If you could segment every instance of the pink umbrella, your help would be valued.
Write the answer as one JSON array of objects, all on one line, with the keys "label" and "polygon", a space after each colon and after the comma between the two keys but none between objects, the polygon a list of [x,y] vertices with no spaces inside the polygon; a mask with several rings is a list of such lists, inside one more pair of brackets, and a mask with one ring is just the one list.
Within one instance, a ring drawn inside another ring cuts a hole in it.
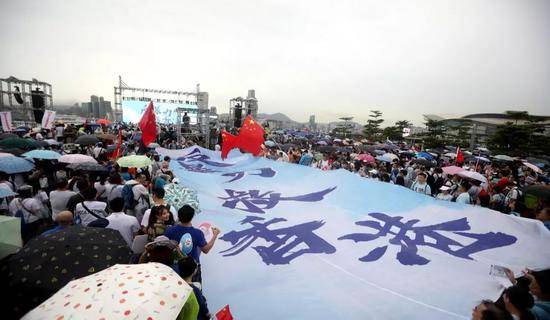
[{"label": "pink umbrella", "polygon": [[59,162],[72,164],[73,163],[79,163],[90,162],[97,163],[97,161],[92,157],[86,155],[78,154],[69,154],[61,156],[58,160]]},{"label": "pink umbrella", "polygon": [[362,161],[368,162],[370,163],[374,163],[375,161],[374,157],[368,154],[359,154],[356,159]]},{"label": "pink umbrella", "polygon": [[462,168],[457,166],[447,166],[442,168],[443,172],[449,175],[454,175],[460,172],[464,171],[466,170]]},{"label": "pink umbrella", "polygon": [[483,183],[488,183],[488,181],[486,177],[481,174],[477,172],[471,171],[464,171],[466,170],[459,172],[456,174],[462,177],[479,181]]}]

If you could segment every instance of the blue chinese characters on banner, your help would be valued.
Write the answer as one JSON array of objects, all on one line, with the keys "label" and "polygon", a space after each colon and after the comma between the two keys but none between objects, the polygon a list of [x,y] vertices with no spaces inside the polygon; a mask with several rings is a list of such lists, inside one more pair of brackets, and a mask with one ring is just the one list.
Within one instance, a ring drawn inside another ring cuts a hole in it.
[{"label": "blue chinese characters on banner", "polygon": [[[275,228],[271,229],[269,227],[274,224],[287,221],[285,218],[274,218],[267,221],[262,217],[248,216],[240,222],[241,225],[250,224],[250,228],[239,231],[230,231],[220,238],[231,243],[233,247],[223,251],[224,256],[233,256],[238,254],[250,246],[258,239],[262,239],[270,245],[263,246],[256,246],[252,248],[261,256],[264,263],[277,265],[290,263],[294,259],[304,254],[311,253],[321,253],[330,254],[336,252],[336,248],[313,232],[324,225],[324,221],[312,221],[288,227]],[[293,251],[298,246],[302,247],[306,246],[308,247]]]},{"label": "blue chinese characters on banner", "polygon": [[[370,213],[369,216],[379,221],[368,220],[356,222],[356,224],[374,229],[377,233],[353,233],[337,238],[341,240],[352,240],[356,242],[366,242],[390,235],[389,244],[401,247],[395,258],[403,265],[426,265],[430,260],[418,254],[418,247],[424,246],[433,248],[459,258],[472,260],[470,255],[485,250],[511,245],[517,241],[516,237],[499,232],[490,232],[481,234],[464,232],[470,230],[469,222],[464,218],[427,226],[414,226],[421,221],[415,218],[402,223],[403,217],[399,216],[392,217],[383,213]],[[381,258],[387,250],[388,245],[373,248],[366,256],[359,258],[360,261],[367,262],[375,261]],[[441,232],[449,232],[473,240],[467,244],[457,241],[445,236]]]}]

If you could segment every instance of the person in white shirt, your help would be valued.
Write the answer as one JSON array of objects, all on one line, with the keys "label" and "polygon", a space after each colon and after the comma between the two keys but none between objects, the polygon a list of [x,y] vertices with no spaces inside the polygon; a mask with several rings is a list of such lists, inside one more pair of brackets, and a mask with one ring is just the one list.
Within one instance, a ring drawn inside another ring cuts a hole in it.
[{"label": "person in white shirt", "polygon": [[[14,188],[16,184],[14,184],[8,180],[9,176],[5,173],[4,172],[0,172],[0,188],[4,189],[8,191],[15,192]],[[4,214],[6,214],[8,210],[8,199],[4,198],[5,199],[0,199],[0,211]]]},{"label": "person in white shirt", "polygon": [[50,200],[52,211],[52,218],[55,222],[56,217],[60,212],[68,209],[67,206],[69,200],[72,196],[76,195],[76,193],[67,189],[68,187],[68,181],[65,179],[59,179],[57,183],[57,190],[51,191],[50,196]]},{"label": "person in white shirt", "polygon": [[445,201],[451,201],[453,196],[449,192],[451,188],[450,185],[450,183],[449,183],[447,184],[446,184],[441,187],[440,188],[441,192],[436,196],[436,200],[437,199]]},{"label": "person in white shirt", "polygon": [[421,193],[427,195],[431,195],[431,189],[429,185],[427,184],[426,179],[426,174],[422,172],[419,172],[417,176],[417,180],[411,185],[411,189],[416,192]]},{"label": "person in white shirt", "polygon": [[106,185],[107,175],[103,174],[99,176],[99,181],[95,182],[94,185],[98,193],[97,199],[100,201],[108,203],[107,202],[107,198],[108,198],[106,190]]},{"label": "person in white shirt", "polygon": [[[177,213],[177,208],[168,204],[164,201],[165,190],[161,188],[155,188],[152,192],[152,198],[154,203],[152,207],[162,205],[168,207],[172,217],[172,221],[168,224],[172,225],[176,224],[178,220]],[[141,221],[141,226],[145,229],[148,227],[149,217],[152,209],[147,209],[145,212]]]},{"label": "person in white shirt", "polygon": [[96,201],[97,194],[97,190],[92,187],[81,192],[85,200],[77,204],[75,210],[75,220],[84,226],[88,226],[92,222],[100,218],[105,218],[106,214],[106,203],[98,201]]},{"label": "person in white shirt", "polygon": [[115,198],[109,202],[109,206],[112,212],[107,218],[109,222],[107,228],[118,230],[128,245],[128,246],[132,246],[133,239],[136,233],[140,229],[138,221],[135,217],[128,215],[123,212],[124,204],[124,200],[121,198]]},{"label": "person in white shirt", "polygon": [[464,181],[459,185],[458,190],[458,195],[455,202],[459,203],[468,204],[472,204],[472,200],[470,195],[468,192],[470,186],[469,182],[465,181]]},{"label": "person in white shirt", "polygon": [[122,197],[122,190],[124,186],[122,179],[122,177],[117,173],[114,174],[110,176],[108,181],[105,185],[105,189],[107,196],[107,201],[109,202],[114,199],[117,198]]},{"label": "person in white shirt", "polygon": [[106,151],[103,147],[103,145],[100,141],[93,150],[92,152],[95,159],[99,158],[100,155]]},{"label": "person in white shirt", "polygon": [[44,217],[41,211],[42,204],[32,196],[32,187],[28,185],[24,185],[17,190],[19,196],[11,201],[9,205],[9,213],[13,216],[18,216],[22,219],[21,223],[25,225],[21,236],[24,244],[33,237],[37,235],[40,225],[42,225]]},{"label": "person in white shirt", "polygon": [[149,194],[147,189],[145,186],[146,182],[147,182],[145,174],[138,174],[134,180],[130,180],[125,183],[131,185],[136,185],[132,187],[132,191],[134,195],[134,199],[137,203],[133,210],[129,210],[128,214],[135,216],[139,221],[141,221],[144,213],[149,206]]}]

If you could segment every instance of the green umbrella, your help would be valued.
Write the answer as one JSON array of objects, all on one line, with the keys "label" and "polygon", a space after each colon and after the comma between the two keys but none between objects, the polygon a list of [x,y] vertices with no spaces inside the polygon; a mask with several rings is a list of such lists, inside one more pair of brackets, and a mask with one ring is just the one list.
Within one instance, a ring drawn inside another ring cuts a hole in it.
[{"label": "green umbrella", "polygon": [[324,160],[324,155],[321,153],[316,153],[314,157],[315,160],[319,161]]},{"label": "green umbrella", "polygon": [[4,216],[0,215],[0,260],[7,256],[16,252],[22,247],[21,228],[21,222],[20,218]]},{"label": "green umbrella", "polygon": [[25,150],[36,148],[37,146],[34,140],[30,139],[17,138],[13,137],[14,138],[8,138],[0,141],[0,147],[6,149],[10,148],[19,149],[27,149]]},{"label": "green umbrella", "polygon": [[169,204],[179,210],[183,205],[189,205],[194,208],[196,214],[200,212],[199,202],[196,191],[178,184],[171,183],[164,186],[165,191],[165,195],[164,200]]},{"label": "green umbrella", "polygon": [[141,168],[149,166],[152,162],[147,156],[141,155],[130,155],[132,156],[127,156],[119,158],[116,162],[122,167],[130,167]]}]

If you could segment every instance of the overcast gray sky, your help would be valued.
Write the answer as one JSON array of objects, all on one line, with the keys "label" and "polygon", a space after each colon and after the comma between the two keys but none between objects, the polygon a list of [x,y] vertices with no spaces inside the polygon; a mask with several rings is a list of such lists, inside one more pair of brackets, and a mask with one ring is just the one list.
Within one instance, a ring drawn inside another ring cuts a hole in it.
[{"label": "overcast gray sky", "polygon": [[361,123],[367,119],[369,109],[383,110],[387,123],[406,118],[420,125],[423,113],[454,113],[499,112],[512,109],[525,109],[532,113],[550,115],[550,0],[419,0],[299,1],[295,0],[165,1],[54,0],[30,1],[0,0],[0,77],[36,78],[52,83],[55,102],[86,101],[92,93],[113,100],[113,88],[120,74],[129,86],[192,90],[197,82],[210,94],[210,104],[218,107],[219,112],[227,112],[229,99],[246,93],[247,89],[256,88],[261,113],[282,112],[299,121],[306,121],[310,114],[316,114],[318,121],[328,121],[340,116],[352,115]]}]

